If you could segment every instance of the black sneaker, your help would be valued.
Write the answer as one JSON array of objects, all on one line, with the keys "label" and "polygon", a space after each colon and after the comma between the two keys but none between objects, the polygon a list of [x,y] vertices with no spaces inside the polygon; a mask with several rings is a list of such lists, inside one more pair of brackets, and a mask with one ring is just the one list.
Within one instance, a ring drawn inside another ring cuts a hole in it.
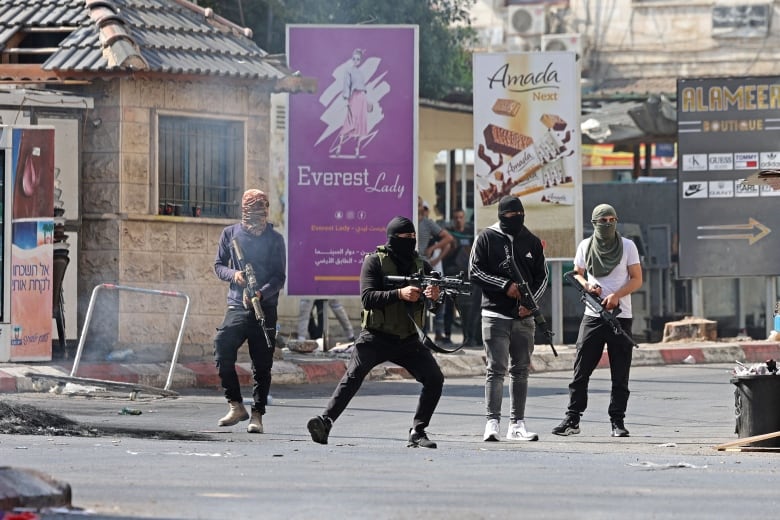
[{"label": "black sneaker", "polygon": [[611,421],[611,437],[629,437],[629,431],[625,428],[623,419],[616,419]]},{"label": "black sneaker", "polygon": [[329,432],[332,426],[332,422],[328,419],[322,416],[317,416],[310,419],[307,424],[307,428],[314,442],[325,445],[328,441]]},{"label": "black sneaker", "polygon": [[419,433],[412,429],[410,432],[409,439],[407,447],[415,447],[413,448],[421,447],[434,449],[437,448],[437,444],[434,442],[428,439],[426,432]]},{"label": "black sneaker", "polygon": [[565,436],[576,434],[580,433],[579,423],[579,419],[571,415],[567,415],[565,419],[556,427],[552,429],[552,433],[556,435]]}]

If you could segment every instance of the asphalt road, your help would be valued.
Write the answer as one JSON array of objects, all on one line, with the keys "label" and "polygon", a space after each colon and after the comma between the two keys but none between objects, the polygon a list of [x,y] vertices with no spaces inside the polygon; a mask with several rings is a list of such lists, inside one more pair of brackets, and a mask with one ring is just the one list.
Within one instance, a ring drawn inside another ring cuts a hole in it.
[{"label": "asphalt road", "polygon": [[[634,368],[626,425],[632,436],[621,440],[608,437],[609,372],[597,370],[591,383],[590,404],[581,424],[582,434],[563,438],[548,433],[562,419],[567,400],[568,372],[532,374],[526,417],[528,428],[541,434],[538,442],[483,443],[484,407],[483,379],[449,379],[429,433],[440,446],[435,450],[405,448],[406,438],[420,386],[413,381],[367,382],[334,427],[327,447],[312,443],[304,426],[308,418],[320,412],[334,386],[272,386],[274,402],[265,418],[265,435],[247,435],[244,423],[228,429],[215,426],[226,407],[219,392],[188,394],[176,399],[143,397],[131,402],[121,393],[88,397],[46,394],[17,394],[2,396],[3,402],[31,404],[93,426],[138,429],[141,436],[70,437],[0,434],[0,465],[38,469],[73,486],[73,504],[106,517],[169,518],[447,518],[605,518],[776,518],[779,505],[778,453],[716,452],[714,446],[734,439],[734,385],[729,383],[731,365],[679,365]],[[207,435],[213,440],[199,441],[153,439],[156,429]],[[142,415],[118,415],[123,407],[138,408]]]}]

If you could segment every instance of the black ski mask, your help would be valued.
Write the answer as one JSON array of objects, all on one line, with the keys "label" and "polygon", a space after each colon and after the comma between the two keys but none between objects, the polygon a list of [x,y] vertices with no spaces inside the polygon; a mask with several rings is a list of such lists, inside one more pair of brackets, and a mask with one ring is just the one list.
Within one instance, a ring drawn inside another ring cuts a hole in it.
[{"label": "black ski mask", "polygon": [[[498,214],[500,223],[500,227],[502,231],[510,235],[515,236],[524,230],[524,209],[522,203],[519,198],[512,196],[505,196],[499,201]],[[520,214],[509,217],[504,214],[513,212],[520,212]]]},{"label": "black ski mask", "polygon": [[406,273],[410,273],[414,266],[414,260],[417,255],[416,250],[416,238],[402,238],[397,236],[398,234],[411,233],[415,233],[415,227],[411,220],[405,217],[397,216],[390,221],[387,226],[387,247],[397,264],[398,268]]}]

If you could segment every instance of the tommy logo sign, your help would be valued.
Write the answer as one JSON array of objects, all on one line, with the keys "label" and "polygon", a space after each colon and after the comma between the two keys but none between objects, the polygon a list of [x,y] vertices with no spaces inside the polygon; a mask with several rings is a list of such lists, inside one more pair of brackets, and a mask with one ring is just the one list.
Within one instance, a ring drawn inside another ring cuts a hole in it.
[{"label": "tommy logo sign", "polygon": [[734,153],[734,169],[739,170],[751,170],[758,169],[759,165],[759,154],[756,152],[752,152],[748,153]]}]

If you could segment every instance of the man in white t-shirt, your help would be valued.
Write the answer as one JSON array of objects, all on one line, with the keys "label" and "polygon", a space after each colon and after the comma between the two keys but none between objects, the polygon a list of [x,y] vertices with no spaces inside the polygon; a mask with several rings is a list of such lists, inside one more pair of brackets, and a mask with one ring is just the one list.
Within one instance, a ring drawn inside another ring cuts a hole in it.
[{"label": "man in white t-shirt", "polygon": [[[600,204],[594,208],[591,221],[594,227],[594,235],[580,242],[574,258],[575,278],[586,290],[599,298],[607,310],[621,308],[617,318],[625,333],[631,335],[632,317],[631,294],[642,286],[642,271],[637,247],[632,240],[621,237],[617,230],[617,215],[615,209],[607,204]],[[611,376],[611,396],[608,411],[611,422],[611,437],[626,437],[630,434],[623,424],[629,396],[629,377],[633,346],[625,337],[616,335],[608,323],[594,311],[586,307],[580,326],[576,346],[576,356],[572,381],[569,385],[569,401],[566,417],[561,424],[552,430],[553,434],[566,436],[579,433],[580,418],[587,406],[589,379],[600,360],[606,342]]]}]

